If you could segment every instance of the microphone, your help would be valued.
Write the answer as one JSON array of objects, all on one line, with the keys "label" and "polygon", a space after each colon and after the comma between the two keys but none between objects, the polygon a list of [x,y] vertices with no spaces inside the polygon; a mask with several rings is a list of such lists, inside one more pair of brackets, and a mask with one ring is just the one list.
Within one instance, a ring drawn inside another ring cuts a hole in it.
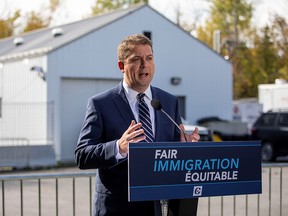
[{"label": "microphone", "polygon": [[151,102],[150,101],[152,107],[156,110],[163,112],[172,122],[179,130],[184,136],[185,141],[188,142],[187,138],[186,137],[185,133],[173,119],[162,109],[162,106],[159,100],[157,99],[152,99]]}]

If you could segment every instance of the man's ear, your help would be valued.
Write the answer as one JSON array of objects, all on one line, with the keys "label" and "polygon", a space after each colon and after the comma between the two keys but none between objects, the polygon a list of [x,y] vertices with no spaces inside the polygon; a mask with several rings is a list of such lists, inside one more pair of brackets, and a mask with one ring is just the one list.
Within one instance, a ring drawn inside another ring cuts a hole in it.
[{"label": "man's ear", "polygon": [[122,61],[118,60],[118,66],[119,68],[123,73],[124,69],[124,63]]}]

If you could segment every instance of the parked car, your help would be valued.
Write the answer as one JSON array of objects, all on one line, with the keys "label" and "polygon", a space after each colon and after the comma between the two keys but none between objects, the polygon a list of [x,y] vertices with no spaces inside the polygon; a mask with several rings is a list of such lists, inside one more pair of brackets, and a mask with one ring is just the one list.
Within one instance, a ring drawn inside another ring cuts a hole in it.
[{"label": "parked car", "polygon": [[288,110],[275,110],[269,111],[261,114],[254,124],[251,131],[251,136],[253,140],[261,140],[262,146],[261,153],[262,161],[273,161],[279,156],[288,155]]},{"label": "parked car", "polygon": [[239,121],[230,121],[221,119],[215,116],[211,116],[211,117],[202,118],[197,121],[197,124],[208,128],[213,132],[213,137],[219,141],[230,141],[249,140],[250,138],[249,132],[248,128],[247,123]]}]

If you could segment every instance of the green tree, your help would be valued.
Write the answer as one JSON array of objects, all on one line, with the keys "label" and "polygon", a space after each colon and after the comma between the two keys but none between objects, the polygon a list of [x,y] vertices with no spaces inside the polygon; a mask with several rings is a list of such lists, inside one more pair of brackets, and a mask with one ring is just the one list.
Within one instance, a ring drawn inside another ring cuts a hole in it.
[{"label": "green tree", "polygon": [[20,10],[16,10],[13,15],[10,17],[6,19],[0,19],[0,38],[8,37],[13,35],[15,27],[15,20],[17,20],[20,16]]},{"label": "green tree", "polygon": [[282,78],[288,80],[288,32],[288,24],[286,20],[282,17],[276,15],[275,17],[274,15],[274,20],[272,26],[273,36],[273,40],[277,48],[280,60],[279,63],[280,67],[278,73],[278,78]]},{"label": "green tree", "polygon": [[237,58],[234,58],[233,65],[238,68],[237,75],[237,80],[234,79],[234,98],[255,97],[258,95],[258,84],[265,83],[269,83],[273,82],[277,76],[277,72],[279,65],[279,59],[277,53],[277,49],[272,41],[272,32],[271,27],[267,26],[261,29],[259,34],[255,29],[251,37],[252,43],[250,47],[245,47],[245,49],[243,45],[241,52],[237,52]]},{"label": "green tree", "polygon": [[234,77],[233,81],[234,93],[234,98],[236,99],[240,98],[255,97],[255,95],[257,95],[258,88],[257,87],[253,81],[255,73],[253,73],[253,62],[250,60],[253,58],[253,54],[250,49],[245,46],[242,46],[237,49],[237,55],[238,56],[233,59],[233,72],[237,70],[237,74],[233,73]]},{"label": "green tree", "polygon": [[238,46],[242,46],[240,48],[244,45],[243,41],[245,41],[250,33],[251,27],[250,29],[250,24],[252,16],[252,4],[248,4],[245,0],[214,0],[211,10],[211,15],[214,22],[210,24],[214,27],[214,30],[218,29],[221,30],[222,43],[224,43],[226,49],[224,50],[229,57],[229,58],[233,58]]},{"label": "green tree", "polygon": [[199,39],[203,41],[207,44],[212,47],[213,45],[213,33],[216,29],[221,31],[221,42],[222,48],[221,53],[224,55],[228,55],[231,60],[235,52],[235,48],[240,45],[241,46],[243,45],[243,41],[245,41],[251,30],[250,25],[252,14],[252,4],[248,4],[243,0],[213,0],[210,8],[211,14],[207,19],[204,26],[200,26],[197,30],[197,34]]},{"label": "green tree", "polygon": [[[50,13],[51,14],[47,17],[41,16],[43,15],[39,12],[32,11],[24,15],[24,18],[21,14],[20,10],[16,10],[12,16],[6,19],[1,19],[0,17],[0,38],[2,38],[14,35],[16,27],[20,27],[20,25],[16,26],[15,23],[16,20],[21,17],[25,19],[25,25],[21,27],[20,33],[23,32],[27,32],[36,29],[44,27],[46,27],[50,24],[52,17],[53,14],[56,10],[60,4],[60,0],[50,0],[50,3],[48,9]],[[18,30],[17,33],[19,33]]]},{"label": "green tree", "polygon": [[111,10],[117,9],[123,6],[127,6],[143,2],[144,3],[148,3],[148,0],[96,0],[95,4],[92,8],[92,15],[97,15],[102,13],[107,12]]},{"label": "green tree", "polygon": [[43,17],[41,13],[42,12],[37,12],[33,11],[27,14],[26,17],[26,24],[23,31],[26,32],[37,29],[49,26],[50,23],[52,19],[53,13],[56,11],[60,4],[60,0],[50,0],[50,3],[48,7],[49,12],[49,16],[47,17]]},{"label": "green tree", "polygon": [[258,79],[254,81],[259,84],[260,83],[273,83],[277,77],[278,79],[279,77],[279,70],[281,66],[280,66],[279,62],[280,58],[279,59],[278,49],[273,41],[273,30],[270,26],[265,26],[265,27],[261,29],[262,35],[262,37],[258,35],[256,37],[254,43],[254,50],[253,48],[254,54],[253,61],[256,66],[257,64],[256,72],[257,76],[254,76]]},{"label": "green tree", "polygon": [[211,13],[209,18],[205,21],[205,26],[200,26],[197,30],[198,39],[206,43],[208,46],[213,47],[213,35],[215,30],[220,30],[221,34],[221,39],[220,44],[221,48],[220,53],[224,56],[228,56],[233,66],[233,76],[234,98],[236,98],[248,96],[248,90],[252,84],[248,81],[247,76],[249,73],[247,68],[250,64],[245,57],[251,55],[250,50],[246,45],[251,33],[251,28],[250,24],[253,10],[252,5],[243,0],[213,0],[210,9]]}]

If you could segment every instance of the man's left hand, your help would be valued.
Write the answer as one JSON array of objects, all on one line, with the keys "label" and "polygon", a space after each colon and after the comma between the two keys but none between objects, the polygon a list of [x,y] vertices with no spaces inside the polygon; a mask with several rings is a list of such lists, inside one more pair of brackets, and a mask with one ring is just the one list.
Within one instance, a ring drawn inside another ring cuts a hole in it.
[{"label": "man's left hand", "polygon": [[[198,127],[197,126],[191,134],[187,134],[183,125],[184,124],[181,124],[179,125],[181,129],[185,132],[185,136],[186,136],[188,142],[198,142],[200,138],[199,131]],[[185,142],[184,134],[182,132],[181,135],[181,142]]]}]

